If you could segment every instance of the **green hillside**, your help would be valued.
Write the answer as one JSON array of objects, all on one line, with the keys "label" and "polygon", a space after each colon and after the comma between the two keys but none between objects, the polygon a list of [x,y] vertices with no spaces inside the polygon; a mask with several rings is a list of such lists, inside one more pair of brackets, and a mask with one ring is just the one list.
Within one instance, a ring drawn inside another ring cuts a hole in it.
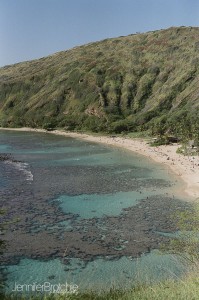
[{"label": "green hillside", "polygon": [[63,127],[70,130],[78,129],[119,133],[123,131],[133,131],[151,129],[153,133],[165,131],[172,133],[187,133],[191,139],[193,133],[198,131],[199,109],[199,28],[187,27],[173,28],[109,39],[78,47],[36,60],[3,67],[0,71],[0,127],[19,127],[23,126],[38,127]]}]

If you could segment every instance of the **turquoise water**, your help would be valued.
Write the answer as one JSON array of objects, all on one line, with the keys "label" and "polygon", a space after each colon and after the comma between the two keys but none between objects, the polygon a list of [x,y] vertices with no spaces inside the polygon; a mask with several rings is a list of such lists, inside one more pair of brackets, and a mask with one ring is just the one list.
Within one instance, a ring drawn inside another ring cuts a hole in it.
[{"label": "turquoise water", "polygon": [[86,194],[75,196],[61,196],[53,201],[57,202],[61,209],[66,213],[70,213],[77,214],[81,218],[87,219],[97,217],[99,218],[105,216],[115,216],[121,214],[123,209],[130,207],[137,204],[139,200],[152,195],[156,192],[147,192],[143,193],[137,192],[119,192],[112,194],[100,194],[84,195]]},{"label": "turquoise water", "polygon": [[[173,212],[173,202],[178,208],[181,204],[177,198],[175,201],[175,187],[180,184],[168,170],[144,157],[124,150],[79,140],[46,134],[22,132],[6,132],[0,131],[0,153],[10,153],[12,157],[8,162],[0,162],[0,203],[8,211],[8,220],[19,218],[19,222],[11,226],[8,237],[12,241],[6,258],[9,273],[7,282],[9,292],[13,287],[15,282],[22,284],[35,282],[42,283],[48,280],[52,283],[64,283],[66,280],[78,284],[80,288],[105,286],[109,287],[115,282],[122,285],[129,285],[132,281],[149,279],[154,280],[171,277],[179,276],[184,269],[181,264],[169,255],[158,256],[153,250],[155,246],[153,241],[157,236],[161,236],[162,229],[170,235],[172,230],[168,228],[168,220],[164,221],[167,213],[167,208]],[[134,244],[139,243],[139,238],[150,242],[147,248],[146,242],[140,243],[141,247],[134,249]],[[125,222],[125,218],[135,219],[131,229]],[[137,223],[140,223],[140,236],[136,236]],[[160,202],[154,210],[156,199]],[[165,208],[159,205],[164,202]],[[134,233],[136,238],[131,238]],[[168,207],[165,203],[168,199]],[[150,255],[145,253],[151,251]]]},{"label": "turquoise water", "polygon": [[[79,259],[70,259],[70,264],[66,266],[57,259],[44,262],[27,259],[22,259],[18,265],[8,267],[10,274],[8,278],[9,285],[7,290],[13,290],[15,283],[20,284],[34,284],[32,283],[43,284],[49,281],[52,285],[65,283],[78,285],[79,290],[92,289],[102,290],[103,289],[110,289],[111,287],[124,288],[128,288],[139,282],[151,283],[158,280],[171,279],[179,279],[183,270],[185,273],[185,267],[181,264],[179,262],[175,256],[165,255],[160,255],[158,252],[154,251],[148,255],[144,255],[140,258],[134,259],[130,257],[122,257],[116,260],[111,260],[98,258],[87,264],[83,261]],[[113,274],[117,274],[117,276],[113,276]]]}]

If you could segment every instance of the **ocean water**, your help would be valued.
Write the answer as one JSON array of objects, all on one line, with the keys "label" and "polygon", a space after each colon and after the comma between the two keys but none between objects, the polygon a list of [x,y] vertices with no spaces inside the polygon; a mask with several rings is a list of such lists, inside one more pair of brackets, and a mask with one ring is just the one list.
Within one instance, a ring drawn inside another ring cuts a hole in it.
[{"label": "ocean water", "polygon": [[10,154],[9,159],[0,162],[0,195],[1,206],[6,212],[4,217],[6,221],[12,221],[5,235],[9,247],[3,257],[3,264],[7,266],[8,275],[7,277],[8,291],[12,290],[16,282],[20,284],[42,283],[47,281],[53,284],[72,282],[82,289],[90,287],[97,288],[104,286],[110,288],[112,284],[130,285],[138,280],[144,281],[164,278],[177,277],[184,271],[184,267],[176,258],[169,255],[159,255],[155,251],[168,235],[173,233],[176,229],[170,216],[176,209],[184,209],[186,203],[175,195],[175,188],[181,184],[166,168],[143,157],[121,149],[80,140],[47,134],[24,132],[0,131],[0,154]]},{"label": "ocean water", "polygon": [[71,259],[70,263],[67,267],[57,259],[46,261],[42,261],[27,259],[22,259],[18,265],[8,266],[9,277],[8,284],[8,291],[12,291],[14,289],[15,283],[20,284],[29,285],[34,283],[39,284],[43,284],[48,281],[52,285],[67,283],[71,285],[77,285],[79,290],[94,289],[98,291],[103,290],[108,290],[115,287],[119,289],[123,289],[131,287],[137,283],[152,283],[159,280],[173,279],[175,280],[181,276],[186,270],[184,265],[178,261],[176,257],[168,255],[162,255],[158,252],[155,251],[146,255],[142,255],[140,258],[134,259],[126,257],[122,257],[114,261],[106,259],[98,258],[85,265],[85,262],[77,258]]}]

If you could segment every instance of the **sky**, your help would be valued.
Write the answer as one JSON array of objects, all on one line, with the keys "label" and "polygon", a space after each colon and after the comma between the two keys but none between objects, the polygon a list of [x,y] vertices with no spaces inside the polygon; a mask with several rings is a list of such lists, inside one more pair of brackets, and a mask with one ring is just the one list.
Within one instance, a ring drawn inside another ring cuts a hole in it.
[{"label": "sky", "polygon": [[126,35],[138,32],[144,32],[167,28],[173,26],[199,26],[199,0],[0,0],[0,67],[19,62],[43,57],[56,52],[69,49],[79,45],[101,40],[106,38]]}]

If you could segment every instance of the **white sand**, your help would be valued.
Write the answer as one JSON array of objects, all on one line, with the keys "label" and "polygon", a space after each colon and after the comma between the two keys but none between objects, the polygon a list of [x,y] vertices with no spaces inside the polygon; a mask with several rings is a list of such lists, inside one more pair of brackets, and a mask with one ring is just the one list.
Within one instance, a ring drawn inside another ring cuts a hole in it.
[{"label": "white sand", "polygon": [[[60,130],[55,130],[49,133],[70,137],[78,138],[83,139],[90,141],[99,143],[103,143],[109,145],[122,147],[148,157],[159,163],[161,163],[168,167],[185,182],[185,186],[182,192],[188,195],[191,199],[196,200],[199,196],[199,156],[189,157],[175,153],[179,145],[164,145],[156,147],[150,147],[145,140],[141,139],[134,139],[119,137],[95,136],[84,134],[71,132],[67,132]],[[4,130],[29,131],[40,132],[47,132],[43,129],[21,128],[0,128]]]}]

